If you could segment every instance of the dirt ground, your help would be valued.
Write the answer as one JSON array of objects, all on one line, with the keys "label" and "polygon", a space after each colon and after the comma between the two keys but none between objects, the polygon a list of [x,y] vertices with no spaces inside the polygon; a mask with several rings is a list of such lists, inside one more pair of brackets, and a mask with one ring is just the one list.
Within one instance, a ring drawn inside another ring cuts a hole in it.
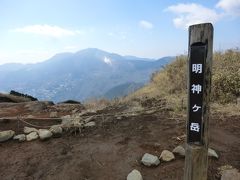
[{"label": "dirt ground", "polygon": [[[176,146],[185,143],[185,117],[179,116],[174,117],[166,110],[156,109],[156,111],[151,113],[137,113],[130,116],[123,113],[117,119],[114,115],[122,112],[121,108],[107,109],[95,113],[98,115],[95,121],[98,124],[94,127],[83,129],[81,133],[64,133],[62,137],[43,141],[37,140],[30,142],[19,143],[12,140],[0,144],[0,180],[33,180],[31,179],[56,180],[124,180],[133,169],[139,170],[145,180],[155,180],[182,179],[184,170],[184,158],[177,156],[175,160],[170,162],[161,162],[159,166],[155,167],[145,167],[139,162],[144,153],[150,153],[159,156],[164,149],[172,151]],[[219,159],[209,158],[208,179],[219,179],[217,172],[217,167],[228,164],[240,170],[240,116],[229,116],[217,114],[213,114],[211,120],[209,129],[210,133],[210,147],[216,150],[220,157]],[[14,117],[18,115],[33,115],[37,117],[46,117],[49,112],[45,110],[41,113],[34,113],[28,110],[22,108],[21,104],[16,105],[0,103],[0,117]],[[0,130],[14,130],[20,133],[24,125],[21,121],[19,125],[15,119],[7,121],[3,119],[0,123]],[[60,122],[56,120],[34,120],[34,118],[27,122],[43,126],[49,126]]]}]

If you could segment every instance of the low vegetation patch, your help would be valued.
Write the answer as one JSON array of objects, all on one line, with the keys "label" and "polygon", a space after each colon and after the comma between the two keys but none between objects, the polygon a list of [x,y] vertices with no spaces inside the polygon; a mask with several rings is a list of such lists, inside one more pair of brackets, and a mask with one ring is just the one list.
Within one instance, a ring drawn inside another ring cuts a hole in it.
[{"label": "low vegetation patch", "polygon": [[[150,83],[137,91],[129,95],[126,99],[151,97],[156,97],[165,98],[170,105],[173,106],[176,111],[180,110],[185,110],[187,105],[187,56],[182,55],[177,57],[175,61],[170,64],[165,66],[162,70],[156,72],[152,75]],[[232,49],[224,52],[215,52],[213,56],[212,86],[212,92],[211,96],[212,102],[219,104],[225,104],[225,105],[233,103],[237,104],[237,101],[239,101],[240,93],[240,53],[239,49]]]}]

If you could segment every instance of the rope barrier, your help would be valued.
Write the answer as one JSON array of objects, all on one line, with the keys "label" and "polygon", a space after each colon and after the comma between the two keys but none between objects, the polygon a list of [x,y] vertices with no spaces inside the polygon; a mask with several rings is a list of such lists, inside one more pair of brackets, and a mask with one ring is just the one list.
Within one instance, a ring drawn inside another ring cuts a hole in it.
[{"label": "rope barrier", "polygon": [[18,119],[17,117],[18,121],[20,121],[30,126],[38,128],[49,128],[52,126],[43,126],[35,125],[31,123],[27,122],[22,119],[18,117]]}]

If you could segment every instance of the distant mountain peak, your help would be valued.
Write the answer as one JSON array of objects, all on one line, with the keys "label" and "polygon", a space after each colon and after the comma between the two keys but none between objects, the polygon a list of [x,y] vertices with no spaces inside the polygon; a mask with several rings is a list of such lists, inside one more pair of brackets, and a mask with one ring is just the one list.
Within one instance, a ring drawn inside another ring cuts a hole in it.
[{"label": "distant mountain peak", "polygon": [[109,54],[109,53],[103,50],[96,48],[85,48],[87,49],[83,49],[77,52],[77,54]]},{"label": "distant mountain peak", "polygon": [[[48,60],[40,63],[25,65],[18,64],[12,65],[4,65],[0,66],[0,84],[5,85],[0,87],[0,91],[8,92],[12,89],[33,95],[39,99],[48,99],[54,101],[63,101],[67,99],[84,100],[96,97],[103,97],[109,91],[115,98],[119,95],[124,95],[130,92],[138,86],[134,85],[133,83],[142,84],[142,85],[149,81],[152,73],[162,68],[165,64],[169,63],[171,59],[168,58],[163,61],[162,60],[154,61],[151,59],[132,57],[124,58],[126,57],[113,53],[109,53],[96,48],[89,48],[73,53],[61,53],[54,56]],[[126,83],[128,82],[134,82],[127,85]]]}]

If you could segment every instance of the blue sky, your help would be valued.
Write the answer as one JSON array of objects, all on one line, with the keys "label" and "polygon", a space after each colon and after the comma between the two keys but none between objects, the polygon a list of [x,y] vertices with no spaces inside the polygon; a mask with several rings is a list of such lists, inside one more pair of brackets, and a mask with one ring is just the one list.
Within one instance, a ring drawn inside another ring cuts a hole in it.
[{"label": "blue sky", "polygon": [[213,0],[203,1],[153,0],[0,0],[0,64],[12,62],[31,63],[39,62],[47,59],[57,53],[64,52],[73,52],[90,47],[97,48],[123,55],[133,55],[142,57],[159,58],[164,56],[186,54],[188,44],[188,31],[187,27],[192,24],[206,22],[212,22],[215,30],[214,35],[214,49],[217,50],[240,47],[240,0]]}]

